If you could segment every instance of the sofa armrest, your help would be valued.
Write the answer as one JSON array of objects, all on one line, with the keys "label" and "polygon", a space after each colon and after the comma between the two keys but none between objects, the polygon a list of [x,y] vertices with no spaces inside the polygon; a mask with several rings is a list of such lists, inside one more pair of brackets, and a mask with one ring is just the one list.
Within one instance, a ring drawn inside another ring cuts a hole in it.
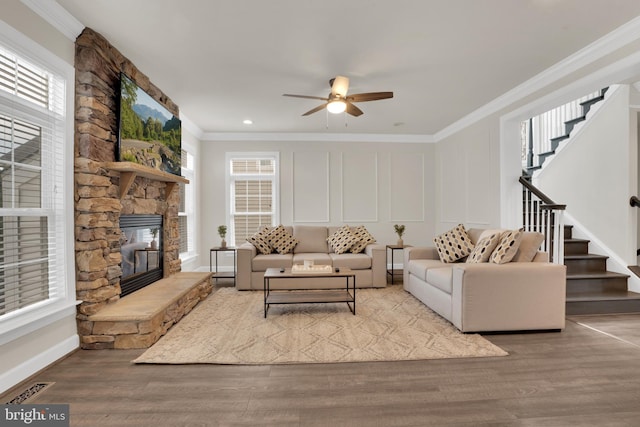
[{"label": "sofa armrest", "polygon": [[457,264],[453,266],[452,301],[452,323],[463,332],[545,329],[563,329],[565,324],[566,278],[566,266],[557,264],[536,262],[528,263],[510,263],[499,265],[490,263],[472,264]]},{"label": "sofa armrest", "polygon": [[371,257],[372,281],[372,286],[377,288],[386,287],[387,282],[386,255],[386,246],[378,244],[371,244],[366,246],[364,253]]},{"label": "sofa armrest", "polygon": [[257,255],[257,250],[251,243],[245,242],[237,248],[236,287],[239,290],[251,290],[251,284],[252,262],[253,258]]},{"label": "sofa armrest", "polygon": [[440,259],[439,255],[435,247],[405,247],[404,250],[404,258],[405,266],[411,259]]}]

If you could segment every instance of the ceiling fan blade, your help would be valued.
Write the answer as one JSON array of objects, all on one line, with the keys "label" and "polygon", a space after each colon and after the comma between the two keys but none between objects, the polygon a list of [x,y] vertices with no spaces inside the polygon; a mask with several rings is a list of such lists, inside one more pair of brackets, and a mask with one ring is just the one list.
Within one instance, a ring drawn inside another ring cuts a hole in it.
[{"label": "ceiling fan blade", "polygon": [[353,116],[357,117],[363,114],[363,111],[353,104],[349,102],[346,102],[346,113],[347,113]]},{"label": "ceiling fan blade", "polygon": [[393,98],[393,92],[371,92],[369,93],[364,93],[347,96],[347,101],[354,102],[361,102],[379,100]]},{"label": "ceiling fan blade", "polygon": [[314,113],[319,111],[325,108],[327,104],[328,103],[325,103],[311,110],[306,112],[307,113],[302,114],[302,116],[307,116]]},{"label": "ceiling fan blade", "polygon": [[332,97],[339,95],[344,98],[346,97],[349,86],[349,78],[342,76],[337,76],[330,81],[331,87],[331,93]]},{"label": "ceiling fan blade", "polygon": [[313,96],[301,95],[287,94],[283,94],[283,96],[299,98],[310,99],[315,99],[319,100],[328,101],[328,98],[322,97]]}]

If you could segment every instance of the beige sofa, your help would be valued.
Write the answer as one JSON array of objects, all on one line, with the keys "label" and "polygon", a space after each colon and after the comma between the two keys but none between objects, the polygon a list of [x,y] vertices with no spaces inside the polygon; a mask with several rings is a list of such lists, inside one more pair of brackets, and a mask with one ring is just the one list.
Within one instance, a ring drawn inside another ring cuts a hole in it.
[{"label": "beige sofa", "polygon": [[[509,262],[505,264],[485,263],[468,264],[463,262],[451,263],[442,263],[436,248],[414,247],[404,249],[404,288],[430,308],[446,319],[463,332],[510,331],[531,330],[562,330],[565,325],[566,266],[549,263],[547,253],[536,252],[532,262]],[[483,229],[468,229],[472,243],[476,244]]]},{"label": "beige sofa", "polygon": [[[294,248],[292,253],[284,254],[272,253],[267,255],[261,254],[252,243],[245,242],[237,248],[237,269],[236,288],[240,290],[263,290],[263,275],[267,268],[290,268],[294,264],[303,264],[305,260],[313,260],[315,265],[330,265],[341,268],[349,268],[355,272],[357,288],[380,287],[386,287],[386,254],[384,245],[374,244],[369,244],[362,253],[350,253],[336,254],[327,242],[327,238],[335,232],[339,227],[296,225],[284,227],[299,242]],[[303,286],[323,286],[328,280],[318,280],[306,279]],[[336,286],[343,286],[344,280],[334,280]],[[289,281],[286,286],[292,286]]]}]

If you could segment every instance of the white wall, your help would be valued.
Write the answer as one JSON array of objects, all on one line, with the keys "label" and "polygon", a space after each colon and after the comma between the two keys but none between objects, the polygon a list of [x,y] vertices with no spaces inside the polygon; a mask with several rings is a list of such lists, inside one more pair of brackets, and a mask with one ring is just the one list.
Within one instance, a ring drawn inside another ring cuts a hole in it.
[{"label": "white wall", "polygon": [[[202,198],[200,196],[200,173],[202,169],[207,167],[207,163],[202,161],[202,157],[200,151],[201,143],[198,138],[194,135],[193,126],[188,119],[182,118],[182,148],[194,156],[194,177],[190,180],[189,185],[193,186],[193,190],[195,195],[195,204],[192,208],[195,216],[194,223],[199,225],[200,211],[200,206]],[[181,267],[182,271],[196,271],[199,267],[198,249],[201,238],[199,231],[195,230],[193,234],[194,238],[194,245],[196,254],[182,259]]]},{"label": "white wall", "polygon": [[573,132],[569,143],[561,147],[536,178],[534,183],[555,202],[567,205],[567,213],[576,220],[603,244],[628,265],[636,265],[636,235],[635,210],[629,204],[629,198],[637,193],[637,166],[635,117],[632,119],[629,107],[629,86],[624,85],[611,88],[602,106]]},{"label": "white wall", "polygon": [[465,129],[438,143],[436,153],[437,186],[435,203],[436,209],[436,231],[440,233],[452,228],[461,223],[467,227],[488,228],[500,226],[500,184],[499,141],[496,122],[483,121]]},{"label": "white wall", "polygon": [[[0,344],[0,394],[63,356],[78,347],[78,338],[76,328],[75,307],[71,307],[59,313],[53,318],[33,323],[3,336],[7,336]],[[18,0],[3,0],[1,19],[14,28],[33,40],[56,56],[72,66],[74,62],[74,43],[68,39],[31,11]],[[70,135],[69,144],[73,144],[73,137]],[[69,164],[73,165],[73,159],[69,158]],[[69,170],[69,178],[74,171]],[[0,331],[5,332],[2,328],[0,324]],[[73,150],[67,150],[71,155]],[[73,118],[73,112],[69,113]]]},{"label": "white wall", "polygon": [[[225,202],[225,152],[280,152],[280,222],[285,225],[300,224],[334,225],[345,224],[366,226],[380,244],[392,244],[397,241],[392,226],[398,222],[406,225],[404,244],[419,245],[429,244],[434,236],[435,207],[433,202],[435,187],[434,144],[343,142],[285,142],[271,141],[249,142],[222,142],[204,141],[201,146],[202,158],[201,214],[200,229],[201,242],[199,248],[201,268],[209,268],[209,249],[218,244],[217,226],[227,222]],[[230,258],[224,262],[230,266]]]}]

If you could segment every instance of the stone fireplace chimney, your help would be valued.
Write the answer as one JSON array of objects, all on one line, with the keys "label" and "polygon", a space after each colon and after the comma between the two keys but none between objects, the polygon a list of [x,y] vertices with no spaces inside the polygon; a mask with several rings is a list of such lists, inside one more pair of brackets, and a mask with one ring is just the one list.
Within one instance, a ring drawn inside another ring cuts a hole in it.
[{"label": "stone fireplace chimney", "polygon": [[139,214],[162,215],[162,245],[163,275],[167,277],[180,271],[178,213],[180,197],[176,184],[187,180],[158,171],[149,173],[133,164],[133,169],[115,162],[118,127],[117,93],[119,89],[119,76],[123,71],[178,118],[178,107],[173,103],[107,41],[87,27],[76,41],[76,64],[75,159],[75,227],[76,287],[77,299],[83,301],[78,307],[78,323],[83,347],[94,344],[88,317],[121,297],[120,281],[122,274],[121,235],[119,220],[121,214]]}]

